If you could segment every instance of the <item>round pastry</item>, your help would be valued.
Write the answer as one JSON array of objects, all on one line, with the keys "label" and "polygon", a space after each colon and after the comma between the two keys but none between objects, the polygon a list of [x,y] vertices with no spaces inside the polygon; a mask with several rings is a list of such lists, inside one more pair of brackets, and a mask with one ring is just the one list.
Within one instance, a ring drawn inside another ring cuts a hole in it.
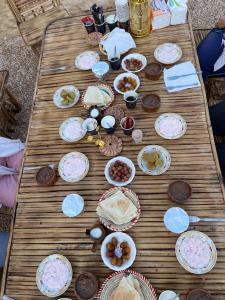
[{"label": "round pastry", "polygon": [[37,183],[41,186],[49,186],[53,185],[56,181],[57,175],[57,173],[55,169],[49,166],[47,166],[39,169],[36,174],[36,179]]},{"label": "round pastry", "polygon": [[122,150],[122,139],[117,137],[118,136],[112,135],[107,135],[103,140],[105,145],[103,146],[105,147],[99,147],[100,153],[101,153],[106,156],[111,157],[118,155]]},{"label": "round pastry", "polygon": [[121,120],[125,115],[124,111],[121,107],[117,106],[111,106],[107,108],[104,112],[104,116],[110,115],[115,117],[116,121],[116,124],[119,125]]},{"label": "round pastry", "polygon": [[203,289],[194,289],[190,291],[187,296],[187,300],[213,300],[212,296],[207,291]]}]

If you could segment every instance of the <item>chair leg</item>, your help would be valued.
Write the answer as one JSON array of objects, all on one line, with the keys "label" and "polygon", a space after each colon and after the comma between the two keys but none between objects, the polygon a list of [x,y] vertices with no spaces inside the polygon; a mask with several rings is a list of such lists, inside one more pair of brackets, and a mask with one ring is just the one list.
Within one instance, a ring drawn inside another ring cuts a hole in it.
[{"label": "chair leg", "polygon": [[16,98],[12,95],[10,91],[6,88],[7,95],[9,96],[8,102],[9,101],[12,105],[13,107],[14,105],[14,109],[12,109],[15,113],[19,113],[20,112],[22,108],[21,105]]}]

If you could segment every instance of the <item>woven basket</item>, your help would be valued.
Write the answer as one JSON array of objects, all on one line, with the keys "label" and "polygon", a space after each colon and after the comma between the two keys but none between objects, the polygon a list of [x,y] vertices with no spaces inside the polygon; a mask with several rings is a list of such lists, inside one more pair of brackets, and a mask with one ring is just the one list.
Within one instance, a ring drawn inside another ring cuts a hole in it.
[{"label": "woven basket", "polygon": [[129,229],[136,224],[140,216],[141,209],[139,200],[137,195],[131,190],[127,188],[123,187],[113,187],[104,193],[101,197],[99,201],[99,203],[109,197],[113,195],[118,189],[122,191],[125,195],[127,197],[128,197],[137,208],[137,214],[136,218],[132,220],[128,223],[120,225],[117,225],[112,222],[111,221],[101,217],[99,217],[102,224],[110,230],[113,231],[125,231]]},{"label": "woven basket", "polygon": [[150,300],[157,300],[157,295],[156,291],[147,279],[142,275],[141,274],[131,270],[123,270],[125,271],[116,272],[110,275],[103,283],[99,291],[97,296],[97,300],[108,300],[110,296],[115,289],[119,284],[122,278],[122,277],[127,275],[132,274],[133,277],[139,281],[141,290],[143,297],[143,299]]}]

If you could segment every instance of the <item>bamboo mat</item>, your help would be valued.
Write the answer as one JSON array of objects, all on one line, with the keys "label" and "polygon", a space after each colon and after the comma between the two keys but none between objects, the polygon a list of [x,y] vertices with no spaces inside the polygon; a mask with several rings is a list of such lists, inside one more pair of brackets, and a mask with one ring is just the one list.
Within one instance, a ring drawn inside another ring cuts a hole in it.
[{"label": "bamboo mat", "polygon": [[[75,144],[68,144],[61,140],[58,133],[59,126],[68,117],[79,116],[83,109],[80,102],[74,108],[61,110],[54,106],[52,99],[53,94],[58,87],[67,84],[74,84],[81,92],[89,85],[96,83],[96,80],[90,71],[80,71],[74,68],[74,59],[76,55],[89,48],[85,43],[86,34],[80,23],[80,18],[72,17],[54,22],[47,30],[40,65],[40,73],[37,80],[36,94],[28,138],[26,156],[19,191],[9,261],[8,270],[5,274],[5,292],[17,300],[29,300],[48,299],[38,292],[35,281],[36,270],[42,259],[51,254],[58,253],[65,255],[72,263],[74,275],[73,282],[65,296],[75,299],[74,292],[74,278],[83,270],[93,271],[101,281],[111,272],[101,261],[100,252],[91,253],[92,243],[85,234],[85,228],[89,228],[98,220],[95,211],[98,199],[110,186],[104,178],[104,169],[107,159],[99,153],[97,147],[85,139]],[[141,216],[136,226],[128,231],[135,241],[137,248],[137,256],[132,268],[146,276],[159,292],[166,289],[172,289],[181,294],[180,299],[184,300],[188,290],[199,287],[208,289],[216,299],[225,299],[225,280],[224,276],[225,260],[225,225],[221,223],[200,223],[190,228],[204,232],[212,238],[218,248],[218,260],[214,269],[208,274],[200,276],[189,274],[177,262],[174,249],[177,236],[167,231],[163,224],[163,216],[166,210],[174,205],[167,198],[167,187],[170,182],[177,179],[185,179],[191,184],[193,191],[192,197],[183,207],[188,213],[202,217],[207,216],[223,216],[225,207],[222,187],[219,180],[218,164],[214,157],[215,149],[208,116],[206,99],[203,87],[170,94],[166,92],[162,79],[156,82],[145,80],[143,72],[140,73],[141,85],[140,91],[143,95],[149,92],[157,92],[161,98],[161,109],[154,113],[143,112],[140,103],[134,111],[130,111],[136,122],[136,127],[144,131],[143,145],[133,145],[130,137],[124,136],[119,128],[115,134],[123,138],[123,150],[121,154],[133,160],[137,170],[135,179],[129,186],[139,197],[141,204]],[[66,183],[59,178],[55,186],[46,188],[38,187],[35,181],[35,170],[28,170],[27,167],[36,167],[59,162],[63,155],[74,150],[85,153],[90,160],[90,170],[86,178],[75,184]],[[197,65],[190,24],[167,27],[152,33],[146,38],[136,39],[137,51],[145,55],[149,61],[153,61],[153,50],[162,42],[176,42],[182,47],[183,53],[182,61],[190,60]],[[154,177],[143,174],[137,166],[136,158],[140,149],[147,144],[158,144],[168,149],[172,159],[171,167],[165,174]],[[180,114],[186,119],[188,126],[186,135],[179,140],[169,141],[157,136],[154,127],[154,121],[160,114],[166,112],[175,112]],[[65,218],[61,211],[61,204],[64,197],[71,192],[78,192],[85,199],[85,212],[76,218]],[[66,71],[47,75],[42,71],[56,66],[66,66]],[[121,95],[116,95],[116,104],[126,109]],[[112,86],[113,80],[120,71],[110,72],[108,83]]]}]

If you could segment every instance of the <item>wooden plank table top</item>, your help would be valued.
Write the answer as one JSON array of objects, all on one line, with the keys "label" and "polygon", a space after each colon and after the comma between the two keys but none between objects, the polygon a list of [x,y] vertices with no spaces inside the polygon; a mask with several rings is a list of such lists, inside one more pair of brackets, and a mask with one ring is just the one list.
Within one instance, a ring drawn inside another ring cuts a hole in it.
[{"label": "wooden plank table top", "polygon": [[[79,71],[74,66],[74,58],[81,52],[90,48],[85,42],[86,34],[79,17],[71,17],[54,22],[49,26],[46,32],[36,89],[36,93],[25,158],[18,196],[18,203],[16,211],[8,266],[2,291],[17,300],[30,300],[47,299],[36,288],[35,276],[38,265],[48,254],[59,253],[65,255],[72,263],[74,275],[73,282],[65,295],[74,299],[74,278],[83,270],[93,271],[101,281],[112,272],[103,265],[99,250],[95,253],[91,253],[92,243],[85,233],[86,228],[90,228],[98,219],[95,212],[99,197],[110,187],[104,176],[104,169],[107,159],[99,153],[97,147],[85,139],[72,145],[60,139],[58,131],[61,123],[68,117],[79,116],[84,111],[80,102],[71,109],[60,109],[54,106],[52,99],[55,90],[61,85],[74,84],[81,92],[90,85],[95,84],[96,80],[90,71]],[[225,299],[225,225],[221,223],[200,223],[190,227],[203,232],[213,239],[218,250],[218,260],[216,266],[210,273],[199,276],[188,273],[178,264],[174,250],[177,236],[167,231],[163,224],[163,216],[166,210],[174,205],[167,199],[167,185],[174,180],[181,179],[187,180],[191,184],[193,191],[192,197],[183,207],[188,213],[202,217],[213,216],[224,216],[225,210],[223,188],[220,182],[221,177],[215,153],[215,148],[209,120],[205,95],[203,87],[172,93],[166,92],[162,78],[157,82],[146,80],[142,71],[140,75],[141,83],[140,93],[156,92],[161,96],[161,106],[158,112],[152,113],[144,113],[139,102],[136,109],[130,112],[135,117],[136,127],[142,129],[144,133],[143,145],[133,145],[130,137],[124,136],[121,130],[117,128],[116,135],[123,138],[123,150],[121,154],[133,160],[136,166],[136,177],[129,187],[138,194],[141,205],[141,216],[137,224],[127,232],[133,237],[137,247],[137,256],[132,268],[146,276],[159,292],[166,289],[171,289],[181,294],[180,299],[184,300],[188,290],[199,287],[208,289],[216,299]],[[59,178],[53,187],[38,187],[35,181],[35,170],[28,167],[37,167],[49,164],[57,164],[63,155],[74,150],[82,152],[90,159],[90,170],[86,178],[78,183],[69,184]],[[149,61],[153,60],[154,48],[164,42],[176,42],[182,47],[183,53],[182,61],[190,60],[198,67],[190,24],[169,27],[151,33],[148,37],[136,39],[137,51],[145,55]],[[142,147],[150,144],[158,144],[168,149],[172,159],[171,167],[165,174],[158,176],[144,175],[137,165],[136,157]],[[186,120],[188,125],[186,135],[178,140],[165,140],[157,135],[154,129],[154,121],[161,113],[174,112],[181,114]],[[71,192],[78,192],[85,200],[85,212],[76,218],[66,218],[61,211],[61,204],[64,197]],[[66,66],[66,71],[48,72],[43,71],[58,66]],[[110,72],[108,83],[112,86],[113,80],[120,71]],[[125,108],[121,95],[116,95],[115,104]]]}]

